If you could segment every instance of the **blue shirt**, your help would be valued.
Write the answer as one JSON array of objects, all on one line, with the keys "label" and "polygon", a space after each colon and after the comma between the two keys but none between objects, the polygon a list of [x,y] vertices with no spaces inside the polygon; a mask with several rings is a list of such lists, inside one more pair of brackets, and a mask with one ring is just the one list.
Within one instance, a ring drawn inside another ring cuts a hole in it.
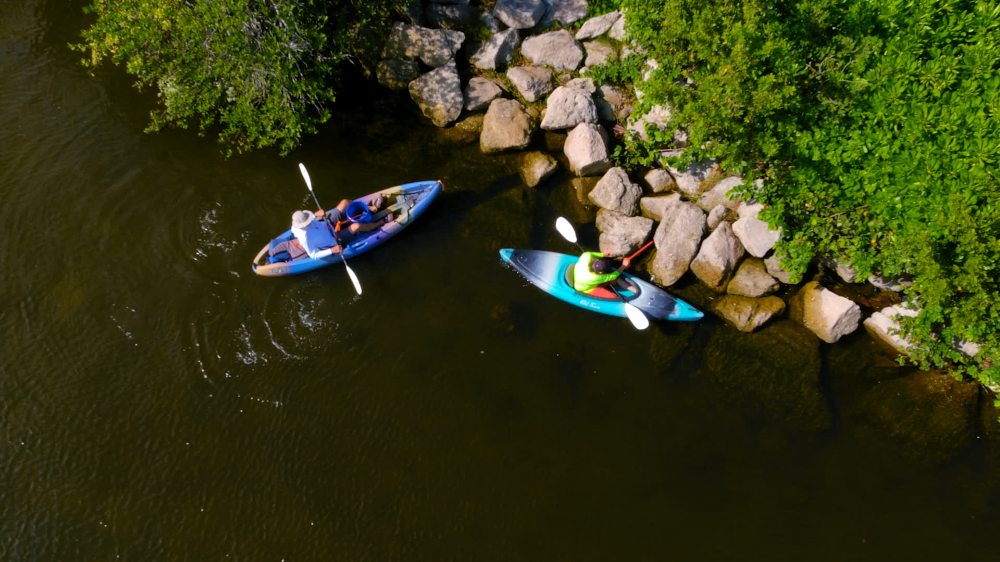
[{"label": "blue shirt", "polygon": [[331,248],[338,244],[331,231],[332,225],[328,228],[328,222],[318,220],[314,220],[303,229],[293,228],[290,230],[310,257],[315,259],[327,256],[333,253]]}]

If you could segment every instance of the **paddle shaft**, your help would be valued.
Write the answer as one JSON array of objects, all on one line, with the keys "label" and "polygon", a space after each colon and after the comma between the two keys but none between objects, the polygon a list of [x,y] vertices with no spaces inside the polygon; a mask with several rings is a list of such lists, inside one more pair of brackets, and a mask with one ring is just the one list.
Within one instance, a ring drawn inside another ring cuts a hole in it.
[{"label": "paddle shaft", "polygon": [[637,251],[631,255],[626,258],[626,259],[630,260],[634,258],[645,250],[651,245],[655,242],[654,241],[650,241]]}]

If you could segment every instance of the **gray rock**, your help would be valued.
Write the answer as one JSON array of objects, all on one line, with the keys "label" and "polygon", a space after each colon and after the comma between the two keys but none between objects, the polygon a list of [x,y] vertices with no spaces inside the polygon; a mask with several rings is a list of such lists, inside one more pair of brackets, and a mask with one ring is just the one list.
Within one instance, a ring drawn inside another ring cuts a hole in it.
[{"label": "gray rock", "polygon": [[661,221],[665,215],[669,212],[668,208],[681,202],[680,194],[674,193],[669,195],[650,197],[642,197],[640,200],[640,211],[642,215],[650,218],[656,221]]},{"label": "gray rock", "polygon": [[898,317],[916,317],[920,310],[908,308],[902,305],[896,305],[884,308],[874,313],[868,318],[864,320],[863,324],[867,331],[875,337],[884,341],[901,353],[908,355],[913,348],[913,344],[899,335],[900,326],[898,321]]},{"label": "gray rock", "polygon": [[588,67],[601,65],[607,62],[616,60],[615,49],[608,44],[597,41],[587,41],[582,44],[586,54],[584,65]]},{"label": "gray rock", "polygon": [[579,176],[586,176],[602,174],[608,170],[611,166],[607,145],[608,141],[607,135],[603,128],[597,125],[588,123],[582,123],[574,128],[568,133],[563,149],[573,173]]},{"label": "gray rock", "polygon": [[790,314],[793,319],[799,321],[824,341],[828,343],[834,343],[842,337],[855,331],[860,323],[861,311],[859,306],[850,300],[840,296],[822,286],[817,282],[813,281],[805,284],[802,288],[790,301]]},{"label": "gray rock", "polygon": [[[678,189],[689,196],[693,197],[699,194],[701,183],[711,175],[718,172],[719,169],[717,160],[713,158],[692,163],[682,171],[668,166],[667,168],[676,181]],[[667,153],[664,155],[671,155],[674,153]]]},{"label": "gray rock", "polygon": [[672,114],[671,110],[668,106],[660,105],[655,105],[651,110],[644,115],[634,119],[628,124],[627,129],[637,133],[641,139],[648,140],[647,124],[651,124],[661,131],[665,129],[670,120]]},{"label": "gray rock", "polygon": [[553,19],[558,21],[564,25],[569,25],[585,17],[587,13],[587,0],[548,0],[550,7],[550,14]]},{"label": "gray rock", "polygon": [[690,265],[692,272],[707,286],[716,292],[724,292],[739,260],[744,255],[744,248],[734,234],[729,222],[722,222],[705,240],[702,244],[697,255]]},{"label": "gray rock", "polygon": [[509,29],[495,34],[482,44],[470,57],[470,61],[475,67],[486,70],[504,69],[513,60],[514,54],[521,43],[519,32],[515,29]]},{"label": "gray rock", "polygon": [[423,114],[431,120],[437,127],[443,127],[456,120],[461,113],[464,103],[461,85],[455,62],[451,60],[449,64],[437,68],[410,82],[408,87],[410,95],[420,108]]},{"label": "gray rock", "polygon": [[535,151],[524,153],[520,159],[519,172],[523,181],[528,186],[533,188],[554,174],[558,168],[558,162],[551,156],[543,152]]},{"label": "gray rock", "polygon": [[641,188],[630,180],[626,171],[618,166],[608,170],[589,196],[590,201],[601,208],[612,210],[627,216],[632,216],[637,213],[642,192]]},{"label": "gray rock", "polygon": [[738,210],[740,217],[733,225],[733,230],[740,239],[744,246],[751,255],[762,258],[771,250],[780,238],[781,230],[771,230],[766,222],[762,221],[757,218],[759,212],[763,209],[763,205],[755,203],[741,205]]},{"label": "gray rock", "polygon": [[480,137],[480,147],[482,152],[488,154],[509,150],[524,150],[530,143],[532,135],[536,129],[534,120],[526,111],[524,106],[516,100],[496,99],[490,104],[483,122],[483,131]]},{"label": "gray rock", "polygon": [[621,17],[621,12],[613,12],[592,18],[586,21],[575,34],[575,38],[580,41],[592,39],[601,35],[609,31],[612,27]]},{"label": "gray rock", "polygon": [[908,274],[904,274],[896,277],[885,277],[878,275],[872,275],[866,280],[875,287],[885,291],[900,292],[904,289],[912,286],[912,276]]},{"label": "gray rock", "polygon": [[546,13],[548,7],[544,0],[498,0],[494,9],[494,15],[510,28],[517,29],[527,29],[536,26],[541,20]]},{"label": "gray rock", "polygon": [[615,257],[623,257],[637,251],[649,238],[655,226],[654,220],[644,217],[630,217],[612,210],[602,209],[597,212],[596,225],[600,232],[599,241],[599,247],[606,256]]},{"label": "gray rock", "polygon": [[536,66],[517,66],[509,69],[506,74],[523,98],[530,102],[538,101],[551,92],[554,88],[552,72],[548,68]]},{"label": "gray rock", "polygon": [[666,287],[674,284],[687,272],[692,260],[697,253],[705,231],[705,213],[693,204],[679,200],[679,196],[675,194],[678,200],[675,205],[665,206],[664,213],[654,235],[655,246],[657,250],[650,266],[650,271],[660,285]]},{"label": "gray rock", "polygon": [[785,284],[791,284],[791,274],[783,269],[781,267],[780,263],[781,259],[774,255],[771,255],[764,260],[765,266],[768,274]]},{"label": "gray rock", "polygon": [[660,168],[653,168],[646,173],[643,179],[645,183],[653,193],[659,193],[673,190],[676,186],[673,176],[665,170]]},{"label": "gray rock", "polygon": [[592,96],[598,111],[599,120],[603,122],[613,122],[627,119],[632,110],[623,93],[616,87],[609,85],[600,85]]},{"label": "gray rock", "polygon": [[378,63],[376,67],[376,76],[379,83],[388,88],[394,90],[403,90],[407,88],[410,82],[419,77],[421,73],[419,63],[411,61],[389,60],[383,60]]},{"label": "gray rock", "polygon": [[826,268],[834,271],[840,279],[847,283],[854,283],[857,277],[856,271],[851,267],[849,263],[842,259],[832,258],[824,255],[818,257],[818,261]]},{"label": "gray rock", "polygon": [[627,38],[627,34],[625,29],[626,19],[626,15],[624,15],[616,21],[608,32],[608,37],[609,37],[617,41],[625,42]]},{"label": "gray rock", "polygon": [[428,26],[432,28],[453,29],[470,26],[478,20],[478,10],[466,3],[460,4],[452,4],[435,2],[427,4],[425,8],[425,16]]},{"label": "gray rock", "polygon": [[408,0],[405,7],[399,10],[399,15],[409,23],[415,25],[424,26],[426,22],[424,18],[424,9],[422,0]]},{"label": "gray rock", "polygon": [[474,77],[470,79],[464,93],[464,108],[468,111],[479,111],[488,108],[491,102],[495,99],[499,98],[502,94],[501,88],[490,80],[480,77]]},{"label": "gray rock", "polygon": [[743,332],[752,332],[774,317],[781,315],[785,309],[785,303],[780,298],[772,296],[761,298],[752,298],[730,294],[721,297],[713,302],[712,309],[727,322]]},{"label": "gray rock", "polygon": [[435,68],[443,66],[452,60],[464,42],[465,36],[461,31],[433,29],[397,22],[393,25],[383,50],[383,59],[390,59],[410,61],[419,60],[425,64]]},{"label": "gray rock", "polygon": [[563,86],[571,88],[575,88],[586,92],[592,95],[597,91],[597,87],[593,79],[588,77],[583,77],[579,78],[574,78],[564,83]]},{"label": "gray rock", "polygon": [[547,100],[546,112],[540,127],[547,130],[568,129],[576,127],[579,123],[589,123],[594,124],[598,123],[596,106],[591,95],[587,92],[574,88],[560,86],[554,90]]},{"label": "gray rock", "polygon": [[713,187],[709,190],[703,193],[697,202],[698,206],[707,212],[720,205],[732,203],[734,200],[728,196],[729,191],[742,184],[743,179],[739,176],[733,176],[722,179]]},{"label": "gray rock", "polygon": [[707,225],[709,230],[714,230],[726,217],[728,209],[725,205],[720,204],[713,208],[708,214]]},{"label": "gray rock", "polygon": [[471,4],[471,0],[434,0],[437,4],[454,5],[467,5]]},{"label": "gray rock", "polygon": [[584,51],[569,32],[563,29],[527,38],[522,42],[521,51],[523,55],[537,65],[547,65],[556,70],[577,70],[584,58]]},{"label": "gray rock", "polygon": [[491,33],[495,34],[506,29],[506,25],[502,22],[489,10],[485,10],[479,13],[478,22]]},{"label": "gray rock", "polygon": [[727,293],[751,298],[758,298],[772,294],[780,288],[778,281],[767,273],[763,260],[751,257],[742,262],[727,287]]}]

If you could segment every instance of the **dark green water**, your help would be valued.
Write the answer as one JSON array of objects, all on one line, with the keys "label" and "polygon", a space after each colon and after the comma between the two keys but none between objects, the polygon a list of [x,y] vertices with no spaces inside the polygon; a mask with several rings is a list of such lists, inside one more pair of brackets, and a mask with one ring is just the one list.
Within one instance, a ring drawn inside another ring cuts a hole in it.
[{"label": "dark green water", "polygon": [[[499,247],[529,247],[573,251],[550,228],[556,215],[585,216],[565,181],[525,191],[510,157],[483,157],[476,145],[447,140],[403,98],[363,95],[289,158],[266,152],[222,160],[214,143],[180,130],[154,136],[142,133],[154,97],[136,92],[117,68],[89,76],[66,47],[85,24],[80,2],[4,1],[0,3],[0,222],[4,243],[0,255],[0,560],[691,560],[744,559],[779,560],[994,559],[1000,508],[992,452],[984,436],[942,462],[917,462],[908,445],[850,415],[865,389],[901,377],[862,331],[831,347],[784,321],[754,337],[738,334],[712,317],[696,325],[665,325],[637,334],[625,321],[588,314],[546,296],[500,265]],[[257,278],[249,261],[268,238],[286,227],[291,211],[313,205],[295,167],[306,163],[321,201],[327,204],[407,181],[441,178],[448,188],[428,214],[386,247],[350,262],[365,290],[358,299],[340,266],[285,280]]]}]

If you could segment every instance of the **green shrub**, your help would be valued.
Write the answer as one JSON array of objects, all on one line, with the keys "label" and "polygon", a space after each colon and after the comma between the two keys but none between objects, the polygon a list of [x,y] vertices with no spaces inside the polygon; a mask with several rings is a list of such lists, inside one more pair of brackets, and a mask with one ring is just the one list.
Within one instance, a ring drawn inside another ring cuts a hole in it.
[{"label": "green shrub", "polygon": [[[922,307],[920,316],[902,321],[902,334],[921,348],[910,356],[921,367],[947,367],[993,386],[1000,384],[1000,288],[994,278],[1000,262],[1000,175],[997,168],[1000,135],[1000,3],[970,1],[931,2],[846,0],[624,0],[629,35],[660,66],[642,86],[644,104],[667,103],[673,110],[674,125],[687,128],[691,136],[686,158],[721,157],[726,170],[765,180],[760,187],[747,180],[739,194],[768,205],[760,217],[784,231],[777,250],[788,270],[800,276],[818,252],[849,261],[861,276],[912,274],[915,281],[907,296]],[[647,144],[633,139],[625,145],[635,161],[652,158],[671,141],[666,134]],[[956,340],[980,343],[981,352],[970,360],[952,349]]]}]

